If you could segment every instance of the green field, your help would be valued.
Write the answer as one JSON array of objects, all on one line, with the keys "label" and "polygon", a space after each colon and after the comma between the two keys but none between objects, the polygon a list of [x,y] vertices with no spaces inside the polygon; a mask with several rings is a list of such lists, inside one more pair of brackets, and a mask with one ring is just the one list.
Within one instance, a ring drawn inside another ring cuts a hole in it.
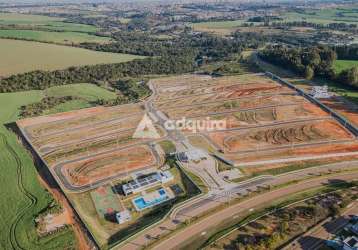
[{"label": "green field", "polygon": [[50,17],[37,15],[29,15],[13,13],[0,13],[0,25],[14,25],[21,26],[27,28],[33,28],[33,27],[46,29],[53,30],[63,31],[94,32],[98,31],[98,28],[94,26],[82,24],[70,23],[64,22],[63,18]]},{"label": "green field", "polygon": [[39,184],[36,170],[31,157],[18,142],[16,136],[5,128],[4,124],[15,121],[18,117],[18,110],[20,106],[39,101],[42,97],[41,91],[27,91],[29,92],[7,93],[0,93],[0,167],[1,171],[0,180],[0,190],[7,190],[0,196],[0,207],[1,211],[0,220],[0,225],[2,229],[0,232],[0,249],[37,249],[41,250],[46,249],[72,249],[67,247],[74,244],[75,240],[72,231],[67,230],[59,234],[38,240],[34,225],[34,216],[47,207],[52,200],[50,196]]},{"label": "green field", "polygon": [[246,20],[236,20],[234,21],[215,21],[209,22],[191,23],[190,25],[195,31],[210,32],[222,35],[227,35],[234,31],[237,28],[246,22]]},{"label": "green field", "polygon": [[93,84],[83,83],[78,84],[74,84],[58,86],[52,87],[43,91],[43,96],[55,97],[72,96],[80,98],[81,99],[69,101],[65,103],[58,105],[49,110],[45,110],[43,114],[50,114],[68,111],[69,110],[75,110],[89,107],[94,106],[90,103],[100,99],[108,100],[117,98],[116,93],[107,90],[103,88],[97,86]]},{"label": "green field", "polygon": [[0,38],[12,38],[17,39],[34,40],[44,42],[48,42],[64,44],[77,44],[87,42],[101,43],[105,43],[110,42],[111,39],[108,37],[102,37],[85,33],[75,32],[51,32],[47,31],[25,30],[0,30]]},{"label": "green field", "polygon": [[80,83],[78,84],[72,84],[68,85],[56,86],[49,88],[43,91],[47,96],[60,97],[65,96],[69,96],[73,95],[84,99],[88,101],[94,101],[98,99],[105,99],[107,100],[116,98],[116,94],[105,89],[97,86],[97,85],[85,83]]},{"label": "green field", "polygon": [[97,64],[126,62],[135,59],[139,59],[143,57],[126,54],[100,52],[65,46],[35,42],[5,39],[0,39],[0,76],[8,76],[13,74],[22,73],[35,70],[50,70],[63,69],[72,66],[92,65]]},{"label": "green field", "polygon": [[346,69],[349,69],[355,67],[355,66],[358,67],[358,61],[352,60],[336,60],[334,63],[334,69],[336,73],[340,73],[342,71]]},{"label": "green field", "polygon": [[284,14],[285,21],[304,21],[323,24],[334,23],[338,23],[342,22],[350,24],[358,24],[358,13],[357,6],[353,6],[350,8],[334,8],[315,10],[307,10],[303,13],[293,12],[289,12]]}]

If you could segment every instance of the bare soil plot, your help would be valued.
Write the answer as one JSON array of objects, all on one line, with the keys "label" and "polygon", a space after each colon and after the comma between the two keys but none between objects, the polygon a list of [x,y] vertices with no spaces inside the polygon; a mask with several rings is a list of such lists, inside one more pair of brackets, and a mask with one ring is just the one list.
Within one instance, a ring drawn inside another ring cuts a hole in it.
[{"label": "bare soil plot", "polygon": [[[353,141],[352,142],[342,143],[328,143],[324,145],[300,147],[301,148],[293,148],[281,149],[265,151],[258,151],[250,153],[241,153],[239,154],[235,153],[229,154],[225,154],[225,158],[235,163],[247,163],[266,160],[287,159],[292,158],[312,156],[312,157],[317,156],[330,154],[341,153],[355,152],[358,150],[358,146],[357,142]],[[271,166],[264,165],[263,169],[270,168]],[[347,158],[352,159],[357,157],[351,156]],[[345,157],[339,157],[340,161]],[[330,163],[329,161],[325,163]],[[330,157],[331,159],[334,157]],[[299,159],[296,161],[300,161]]]},{"label": "bare soil plot", "polygon": [[210,133],[207,135],[219,148],[225,152],[231,153],[241,151],[260,150],[269,148],[273,148],[281,146],[289,146],[293,144],[301,144],[324,141],[335,140],[353,139],[353,136],[337,122],[333,120],[321,120],[323,121],[293,123],[284,125],[273,126],[255,129],[234,131],[226,131]]},{"label": "bare soil plot", "polygon": [[358,110],[355,106],[351,104],[349,105],[342,100],[341,98],[337,97],[331,97],[333,98],[321,100],[323,103],[332,109],[336,111],[348,119],[356,126],[358,126]]},{"label": "bare soil plot", "polygon": [[130,115],[143,113],[143,106],[136,104],[132,104],[130,105],[125,105],[113,107],[97,107],[73,111],[67,112],[51,115],[25,119],[18,121],[17,124],[21,127],[25,127],[26,131],[32,138],[37,137],[43,136],[54,133],[62,133],[67,130],[72,129],[77,129],[86,126],[93,125],[98,122],[108,122],[108,120],[122,118]]},{"label": "bare soil plot", "polygon": [[56,133],[45,135],[40,137],[34,138],[33,143],[34,146],[37,147],[40,152],[45,153],[56,148],[73,143],[79,140],[91,140],[100,137],[108,136],[117,134],[126,130],[132,129],[136,128],[136,127],[142,118],[142,115],[136,115],[126,118],[121,118],[102,123],[98,123],[93,125],[85,126],[80,129],[75,129],[69,130],[63,133]]},{"label": "bare soil plot", "polygon": [[[27,137],[32,146],[42,158],[50,169],[57,175],[66,188],[82,188],[82,185],[87,188],[89,184],[117,177],[124,168],[128,171],[150,167],[157,163],[160,164],[160,155],[154,153],[146,144],[153,140],[144,138],[133,138],[134,133],[143,116],[143,107],[139,104],[131,104],[114,107],[98,107],[34,118],[25,119],[18,122],[18,126]],[[158,134],[164,135],[163,129],[158,128]]]},{"label": "bare soil plot", "polygon": [[219,113],[224,112],[229,112],[242,110],[247,109],[263,108],[268,106],[285,105],[295,104],[305,102],[305,100],[303,97],[295,95],[275,95],[273,96],[253,96],[252,98],[238,99],[230,100],[221,102],[198,104],[193,106],[189,106],[174,108],[161,109],[164,114],[173,119],[184,117],[191,117],[200,116]]},{"label": "bare soil plot", "polygon": [[254,96],[280,95],[294,95],[295,93],[287,87],[281,86],[274,86],[276,87],[262,88],[254,88],[242,90],[233,90],[218,92],[206,93],[208,94],[191,95],[183,97],[178,97],[177,99],[174,95],[170,101],[165,99],[160,101],[154,103],[159,109],[164,108],[176,107],[192,105],[217,101],[223,100],[238,99],[250,98]]},{"label": "bare soil plot", "polygon": [[93,154],[95,154],[119,148],[125,147],[144,142],[144,139],[134,139],[132,136],[135,130],[135,129],[130,130],[101,137],[94,138],[87,140],[81,140],[70,143],[56,148],[52,148],[43,154],[43,158],[50,166],[56,162],[60,162],[64,160],[72,160],[78,158],[84,157]]},{"label": "bare soil plot", "polygon": [[148,146],[139,146],[137,147],[133,147],[123,150],[116,151],[111,153],[103,154],[97,156],[67,164],[62,167],[62,171],[67,178],[71,183],[73,185],[79,186],[89,184],[119,174],[141,169],[146,166],[150,166],[155,164],[156,160],[151,150]]},{"label": "bare soil plot", "polygon": [[243,127],[262,125],[269,125],[278,122],[298,121],[302,119],[312,119],[317,117],[317,116],[321,117],[328,116],[328,114],[316,106],[312,104],[307,102],[302,104],[297,105],[281,106],[253,110],[243,111],[236,111],[229,113],[222,114],[209,116],[211,120],[226,120],[226,129],[245,128]]},{"label": "bare soil plot", "polygon": [[212,93],[224,95],[228,98],[240,97],[245,96],[261,94],[268,93],[286,93],[284,92],[292,93],[289,88],[281,85],[271,83],[269,84],[263,83],[265,84],[259,84],[256,83],[252,84],[236,84],[232,85],[207,87],[193,88],[185,90],[163,94],[157,98],[157,102],[162,102],[168,100],[173,100],[173,99],[177,100],[181,98],[185,98],[203,95]]}]

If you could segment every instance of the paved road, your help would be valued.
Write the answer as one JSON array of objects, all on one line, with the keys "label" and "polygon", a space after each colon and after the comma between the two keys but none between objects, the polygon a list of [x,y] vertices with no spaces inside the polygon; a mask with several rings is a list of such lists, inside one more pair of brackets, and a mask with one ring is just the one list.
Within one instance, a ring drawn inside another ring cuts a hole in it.
[{"label": "paved road", "polygon": [[[252,208],[258,207],[269,204],[273,201],[297,192],[302,191],[306,189],[318,187],[322,185],[327,184],[332,177],[323,177],[321,178],[304,181],[301,183],[276,190],[260,195],[258,195],[250,199],[231,206],[212,215],[207,217],[200,221],[192,225],[187,227],[181,231],[174,235],[168,239],[162,241],[153,248],[155,249],[162,250],[174,249],[184,242],[191,240],[193,236],[197,235],[201,233],[218,224],[224,220],[231,218],[240,213],[245,212]],[[334,177],[334,179],[347,180],[353,180],[358,178],[358,173],[353,174],[351,173],[345,173]],[[122,248],[125,249],[136,249],[134,248]]]},{"label": "paved road", "polygon": [[358,215],[358,202],[356,201],[338,218],[331,221],[327,220],[310,230],[302,236],[297,239],[290,244],[285,247],[284,250],[313,250],[317,249],[324,244],[325,240],[332,238],[334,234],[343,228],[348,224],[350,219],[349,215]]},{"label": "paved road", "polygon": [[[256,179],[247,181],[237,186],[230,190],[212,190],[207,194],[183,205],[179,208],[173,211],[171,215],[165,220],[149,229],[138,234],[125,243],[120,245],[115,249],[138,249],[143,247],[150,242],[156,239],[160,235],[165,234],[169,231],[173,230],[181,223],[188,219],[193,218],[201,214],[210,209],[227,202],[241,194],[243,194],[256,189],[261,186],[274,185],[278,185],[295,180],[302,180],[317,174],[330,172],[342,169],[348,169],[357,168],[358,164],[358,160],[352,162],[348,162],[333,164],[329,164],[318,167],[306,169],[300,171],[292,172],[275,177],[271,176],[266,176]],[[182,242],[186,239],[177,238],[175,234],[170,242]],[[309,188],[304,181],[302,184],[296,185],[302,188]],[[344,178],[349,178],[358,174],[343,174]],[[270,202],[276,198],[272,196],[271,199],[265,200],[265,202]],[[216,215],[221,222],[222,219],[221,214]],[[266,194],[259,197],[270,197]],[[322,183],[316,180],[314,183]],[[336,180],[338,177],[334,177]],[[169,247],[168,249],[173,249]],[[306,182],[310,183],[311,181]]]}]

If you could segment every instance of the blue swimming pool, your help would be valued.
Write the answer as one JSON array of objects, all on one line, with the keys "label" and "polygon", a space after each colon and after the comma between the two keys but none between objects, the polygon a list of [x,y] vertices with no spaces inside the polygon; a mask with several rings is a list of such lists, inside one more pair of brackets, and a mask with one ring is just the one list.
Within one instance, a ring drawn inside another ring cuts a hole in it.
[{"label": "blue swimming pool", "polygon": [[155,196],[158,197],[152,200],[145,200],[143,196],[138,197],[132,200],[134,205],[135,205],[137,211],[152,207],[161,203],[171,198],[169,197],[164,189],[160,189],[156,191],[158,195]]}]

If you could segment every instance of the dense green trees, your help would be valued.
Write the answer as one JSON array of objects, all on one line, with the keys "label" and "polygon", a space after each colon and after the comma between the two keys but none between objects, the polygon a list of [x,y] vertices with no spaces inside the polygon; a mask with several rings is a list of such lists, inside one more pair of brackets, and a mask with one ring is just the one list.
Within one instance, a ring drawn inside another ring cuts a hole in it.
[{"label": "dense green trees", "polygon": [[358,46],[357,44],[354,44],[350,45],[345,45],[333,47],[336,52],[338,56],[338,59],[345,60],[358,60]]},{"label": "dense green trees", "polygon": [[302,48],[289,48],[285,46],[280,45],[276,46],[271,46],[264,50],[258,55],[265,60],[289,69],[301,75],[303,75],[309,79],[313,78],[315,76],[327,77],[329,78],[334,76],[334,72],[332,68],[333,63],[336,59],[336,55],[334,51],[330,48],[326,46],[322,46]]},{"label": "dense green trees", "polygon": [[337,51],[340,59],[353,59],[357,56],[358,60],[358,46],[344,46],[338,47],[334,50],[326,46],[322,46],[302,48],[289,48],[285,46],[271,46],[264,50],[259,54],[262,59],[291,70],[306,77],[307,79],[311,79],[316,76],[322,77],[333,80],[340,83],[355,87],[358,87],[358,67],[345,70],[338,74],[335,73],[332,66],[337,57],[336,51]]},{"label": "dense green trees", "polygon": [[353,67],[353,68],[342,71],[337,77],[338,80],[343,83],[354,87],[358,87],[358,67]]}]

